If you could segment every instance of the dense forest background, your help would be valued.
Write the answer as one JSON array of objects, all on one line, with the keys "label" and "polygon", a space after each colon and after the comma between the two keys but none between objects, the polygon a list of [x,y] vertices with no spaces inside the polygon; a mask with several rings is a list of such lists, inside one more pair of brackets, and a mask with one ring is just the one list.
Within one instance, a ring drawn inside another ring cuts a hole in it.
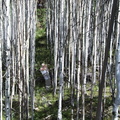
[{"label": "dense forest background", "polygon": [[[116,109],[117,109],[119,102],[118,103],[115,101],[119,101],[119,97],[115,99],[117,90],[116,82],[116,73],[117,60],[119,56],[117,50],[119,46],[119,9],[119,1],[96,1],[92,0],[88,1],[86,0],[82,1],[80,0],[60,1],[46,1],[46,35],[45,43],[47,46],[45,52],[46,57],[42,60],[40,64],[44,63],[48,64],[50,70],[52,82],[52,91],[51,97],[46,95],[48,92],[43,93],[44,97],[48,103],[44,112],[46,117],[41,119],[55,119],[64,120],[73,119],[80,120],[78,119],[86,120],[93,119],[98,120],[102,119],[104,120],[117,119],[118,114]],[[43,40],[45,36],[43,36],[41,42],[43,44],[42,40]],[[49,102],[54,106],[49,106]],[[45,8],[40,7],[41,10]]]},{"label": "dense forest background", "polygon": [[47,0],[0,0],[0,120],[112,120],[119,120],[119,112],[118,108],[120,103],[120,71],[119,73],[120,53],[120,0]]}]

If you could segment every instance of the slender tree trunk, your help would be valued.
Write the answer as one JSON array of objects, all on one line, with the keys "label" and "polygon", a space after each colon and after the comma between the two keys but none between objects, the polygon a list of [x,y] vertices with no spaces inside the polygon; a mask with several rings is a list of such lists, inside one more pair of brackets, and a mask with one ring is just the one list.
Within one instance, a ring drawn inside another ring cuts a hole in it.
[{"label": "slender tree trunk", "polygon": [[55,37],[54,50],[54,96],[56,94],[57,84],[58,70],[58,2],[60,1],[56,0],[55,1]]},{"label": "slender tree trunk", "polygon": [[119,2],[116,0],[114,0],[113,3],[112,11],[111,16],[110,23],[109,21],[109,26],[108,35],[106,41],[107,45],[106,43],[105,54],[103,65],[102,74],[99,88],[99,92],[98,103],[97,107],[96,120],[101,120],[101,113],[102,99],[102,95],[104,86],[105,78],[106,66],[107,68],[108,55],[110,47],[111,35],[113,31],[114,18],[115,18],[117,3]]},{"label": "slender tree trunk", "polygon": [[24,74],[21,73],[21,67],[22,69],[21,64],[21,51],[22,53],[21,48],[22,42],[21,44],[22,37],[21,39],[22,35],[23,30],[21,33],[21,4],[22,6],[21,1],[22,0],[18,1],[17,2],[17,12],[19,13],[17,13],[19,17],[18,18],[18,22],[17,20],[18,24],[18,29],[17,33],[18,31],[18,36],[17,37],[19,38],[17,42],[17,48],[18,46],[17,51],[17,53],[18,57],[17,55],[18,59],[17,57],[18,62],[17,60],[18,66],[18,74],[17,72],[18,76],[19,84],[18,83],[19,93],[19,119],[22,120],[23,119],[22,106],[22,90],[23,86],[22,81],[23,83],[22,79],[23,81],[23,76],[22,78],[20,77]]},{"label": "slender tree trunk", "polygon": [[80,79],[81,70],[80,72],[81,65],[81,61],[80,63],[81,59],[81,47],[80,34],[80,29],[79,31],[80,27],[80,13],[79,8],[81,8],[81,0],[78,0],[76,4],[77,4],[77,12],[78,10],[77,15],[77,30],[78,34],[77,39],[78,47],[77,51],[78,57],[78,61],[77,66],[78,64],[77,73],[77,113],[76,120],[79,120],[79,115],[80,117],[79,113],[80,109],[79,105],[80,107],[80,81],[81,77]]},{"label": "slender tree trunk", "polygon": [[[119,25],[120,21],[120,13],[119,11],[118,18],[118,22],[117,20],[118,24],[117,29],[118,30],[117,37],[117,43],[119,44],[117,44],[116,59],[116,69],[115,73],[116,81],[117,88],[117,92],[115,100],[113,104],[113,120],[118,120],[118,110],[120,103],[120,82],[119,78],[120,80],[120,75],[119,71],[120,67],[120,61],[119,63],[120,59],[120,23]],[[120,5],[120,1],[119,4]],[[118,7],[120,8],[120,6]]]},{"label": "slender tree trunk", "polygon": [[26,89],[25,93],[26,92],[25,98],[26,100],[26,119],[28,119],[29,113],[29,92],[30,94],[29,89],[29,43],[30,35],[29,37],[30,28],[29,30],[30,26],[30,10],[29,1],[25,0],[25,4],[24,2],[25,6],[25,21],[26,23],[24,27],[25,33],[24,38],[25,36],[25,43],[26,47],[25,54],[25,64],[26,62],[25,69],[25,91]]},{"label": "slender tree trunk", "polygon": [[81,48],[80,50],[81,46],[81,44],[80,46],[81,42],[79,38],[78,41],[79,39],[78,45],[79,43],[78,48],[78,65],[77,78],[77,120],[79,120],[79,113],[80,109],[79,105],[81,104],[79,104],[80,98],[80,78],[81,80],[80,76],[81,70],[80,72],[81,63],[80,65],[81,57]]},{"label": "slender tree trunk", "polygon": [[71,63],[72,61],[71,66],[71,107],[72,105],[71,114],[71,120],[75,119],[74,118],[73,116],[74,114],[74,101],[75,97],[74,99],[75,95],[75,84],[76,70],[76,50],[77,36],[77,26],[76,28],[77,23],[76,10],[76,5],[77,7],[76,0],[73,0],[72,3],[72,31],[73,29],[72,36],[72,41],[71,46],[72,50],[71,48],[72,52],[71,51],[72,55],[72,59]]},{"label": "slender tree trunk", "polygon": [[34,89],[35,85],[34,70],[35,65],[34,67],[35,63],[35,37],[36,23],[36,13],[35,15],[36,11],[37,1],[33,0],[30,2],[30,10],[31,8],[30,16],[30,20],[31,24],[30,22],[31,27],[30,36],[30,46],[31,44],[30,49],[30,76],[31,74],[30,79],[31,85],[30,83],[31,88],[30,86],[31,96],[31,106],[32,120],[34,119],[34,108],[35,108],[34,104],[35,94]]},{"label": "slender tree trunk", "polygon": [[69,63],[68,67],[69,65],[68,72],[69,77],[68,80],[68,89],[70,87],[71,79],[71,58],[72,52],[71,54],[72,50],[71,51],[72,44],[71,46],[72,40],[72,0],[70,0],[69,3],[69,43],[68,41],[69,47]]},{"label": "slender tree trunk", "polygon": [[10,49],[11,51],[10,42],[10,33],[11,35],[10,31],[11,33],[10,28],[10,0],[9,0],[5,2],[6,8],[6,27],[5,25],[6,29],[6,34],[7,32],[6,37],[6,75],[5,90],[6,88],[5,93],[5,105],[6,111],[5,109],[6,113],[6,120],[10,120],[11,117],[10,114],[11,116],[10,111],[10,69],[11,65],[10,67],[11,62]]},{"label": "slender tree trunk", "polygon": [[12,51],[11,55],[12,61],[11,62],[11,66],[12,72],[11,70],[12,76],[12,83],[11,98],[11,109],[12,107],[13,98],[15,94],[15,86],[16,78],[15,80],[16,75],[16,71],[15,56],[15,47],[14,47],[16,44],[15,40],[15,36],[16,32],[14,31],[16,31],[15,26],[16,26],[15,21],[16,23],[15,19],[16,21],[15,17],[16,19],[15,6],[15,2],[12,0],[11,1],[11,35],[12,33],[11,38],[11,51]]},{"label": "slender tree trunk", "polygon": [[63,79],[64,66],[63,61],[64,63],[64,46],[63,48],[64,42],[64,31],[63,33],[64,29],[64,7],[65,3],[64,0],[61,0],[60,3],[61,3],[60,8],[60,26],[61,24],[60,28],[60,32],[61,30],[60,35],[61,35],[60,40],[59,53],[60,51],[59,56],[59,63],[60,67],[59,65],[60,76],[59,74],[60,77],[59,86],[60,84],[59,89],[59,98],[58,113],[58,120],[62,120],[62,104],[63,90],[63,84],[64,80],[63,82],[64,77]]},{"label": "slender tree trunk", "polygon": [[82,72],[82,90],[81,88],[82,96],[82,120],[85,120],[85,98],[86,86],[86,82],[85,67],[85,44],[86,30],[86,18],[85,20],[86,16],[85,14],[86,10],[85,12],[86,6],[85,1],[83,1],[82,8],[83,8],[82,21],[83,22],[82,29],[82,45],[81,43],[82,49],[81,47],[82,51],[82,68],[81,66]]},{"label": "slender tree trunk", "polygon": [[3,17],[2,12],[2,0],[0,0],[0,17],[1,15],[0,20],[0,120],[2,120],[2,112],[3,114],[2,107],[3,107],[2,103],[3,105],[2,98],[3,100],[2,96],[3,98],[2,93],[2,86],[3,82],[2,77],[2,45],[3,37],[2,32],[3,34],[2,29],[3,29],[2,26],[2,19],[3,19],[2,15]]}]

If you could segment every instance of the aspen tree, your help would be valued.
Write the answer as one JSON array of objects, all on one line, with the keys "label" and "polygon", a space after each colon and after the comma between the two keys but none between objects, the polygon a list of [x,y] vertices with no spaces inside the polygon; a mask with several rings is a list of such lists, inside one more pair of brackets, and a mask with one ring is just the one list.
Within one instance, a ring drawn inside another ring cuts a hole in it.
[{"label": "aspen tree", "polygon": [[55,0],[55,35],[54,48],[54,84],[53,82],[54,86],[54,94],[56,94],[57,84],[58,70],[58,16],[59,18],[58,13],[58,5],[59,1],[57,0]]},{"label": "aspen tree", "polygon": [[[78,67],[77,70],[78,68],[77,73],[77,120],[79,120],[79,114],[80,106],[79,108],[80,103],[79,105],[80,97],[80,72],[81,74],[80,68],[81,66],[79,61],[78,63]],[[80,46],[81,48],[80,40],[79,38],[79,42],[78,45],[79,43],[78,48],[78,61],[82,60],[81,59],[81,53]]]},{"label": "aspen tree", "polygon": [[12,72],[11,70],[12,74],[12,81],[11,96],[11,109],[12,107],[13,98],[15,94],[15,86],[16,78],[15,80],[16,74],[16,61],[15,63],[16,60],[15,53],[16,55],[15,50],[16,52],[15,47],[16,43],[15,39],[16,35],[16,16],[15,5],[15,1],[11,0],[11,52],[12,50],[11,55],[12,61],[11,62],[11,66]]},{"label": "aspen tree", "polygon": [[119,33],[119,38],[117,51],[116,56],[116,77],[117,89],[117,93],[116,98],[114,103],[113,112],[113,120],[118,120],[118,107],[120,103],[120,99],[119,101],[120,98],[120,94],[119,96],[120,93],[119,86],[119,61],[120,57],[119,59],[120,55],[120,50],[119,52],[120,48],[120,45],[119,47],[120,43],[120,31]]},{"label": "aspen tree", "polygon": [[[119,25],[120,21],[120,13],[119,11],[118,16],[117,23],[118,21],[117,28],[118,32],[117,33],[117,43],[116,58],[116,64],[115,75],[117,87],[117,91],[115,100],[113,104],[113,120],[118,120],[118,111],[120,103],[120,87],[119,89],[120,85],[119,76],[120,75],[119,70],[120,64],[119,66],[120,56],[120,23]],[[120,1],[119,3],[119,10],[120,8]]]},{"label": "aspen tree", "polygon": [[23,112],[24,110],[24,114],[22,111],[22,119],[27,119],[26,116],[26,112],[27,112],[26,108],[27,102],[26,104],[26,99],[24,98],[26,98],[25,81],[26,81],[25,76],[26,75],[25,72],[25,48],[26,50],[25,43],[25,25],[24,27],[25,19],[25,1],[21,0],[21,8],[20,6],[21,11],[20,22],[21,27],[20,31],[21,35],[20,33],[21,37],[20,42],[21,45],[20,48],[21,52],[20,50],[21,54],[20,52],[21,62],[21,83],[22,97],[22,104],[21,108]]},{"label": "aspen tree", "polygon": [[[54,39],[55,34],[54,29],[55,25],[54,27],[55,21],[54,22],[55,18],[54,20],[55,16],[55,12],[54,14],[55,10],[55,3],[54,2],[56,1],[52,0],[51,3],[51,10],[52,8],[51,13],[51,40],[50,45],[53,46],[54,45],[54,41],[55,37]],[[53,53],[52,51],[54,50],[52,48],[51,51]]]},{"label": "aspen tree", "polygon": [[30,1],[25,0],[25,11],[26,9],[25,14],[25,19],[26,23],[25,28],[25,33],[26,47],[26,57],[25,55],[26,59],[26,62],[25,60],[26,66],[26,71],[25,69],[26,73],[25,71],[26,76],[25,80],[26,78],[26,88],[27,86],[26,92],[26,96],[27,106],[28,114],[27,112],[28,115],[26,116],[29,116],[29,93],[30,95],[29,87],[30,83],[29,85],[29,78],[30,80],[29,73],[29,64],[30,66],[29,62],[30,64],[29,59],[29,49],[30,45],[29,47],[30,42],[29,44],[30,34],[29,36],[30,30]]},{"label": "aspen tree", "polygon": [[81,87],[80,89],[81,77],[81,61],[82,57],[81,59],[81,53],[82,53],[81,49],[82,45],[81,47],[82,43],[81,41],[82,37],[82,17],[81,17],[83,13],[82,5],[82,1],[80,0],[78,0],[77,3],[77,11],[80,11],[78,12],[77,13],[77,25],[78,37],[77,35],[78,39],[77,37],[78,41],[77,39],[78,46],[78,50],[77,48],[78,52],[77,55],[78,53],[78,64],[77,62],[78,66],[77,70],[78,68],[77,73],[77,120],[81,119],[79,118],[80,116],[79,117],[80,107],[80,93]]},{"label": "aspen tree", "polygon": [[20,58],[20,74],[19,87],[20,91],[19,89],[20,104],[20,109],[21,113],[20,111],[21,117],[21,119],[24,119],[24,116],[25,112],[24,113],[21,111],[25,111],[24,94],[25,94],[24,87],[24,83],[25,77],[24,79],[25,75],[25,69],[24,71],[25,67],[23,66],[25,66],[24,59],[25,61],[25,56],[24,41],[24,35],[23,37],[24,32],[24,28],[23,23],[24,19],[23,16],[24,18],[23,11],[24,7],[23,9],[23,3],[22,2],[24,1],[20,0],[19,3],[18,2],[20,12],[19,13],[19,32],[18,30],[19,34],[18,32],[19,36],[19,46],[20,52],[19,50]]},{"label": "aspen tree", "polygon": [[50,43],[50,41],[51,37],[50,39],[51,34],[50,36],[51,31],[50,33],[51,29],[50,27],[51,21],[50,22],[51,16],[50,12],[51,14],[51,9],[50,2],[52,0],[46,0],[47,12],[46,11],[47,16],[46,14],[47,18],[46,16],[47,26],[46,24],[47,28],[47,32],[46,30],[47,38],[47,45],[51,44]]},{"label": "aspen tree", "polygon": [[99,93],[98,102],[97,109],[96,118],[97,120],[101,120],[101,111],[102,99],[102,95],[105,79],[105,75],[107,63],[109,50],[110,48],[111,35],[113,31],[113,27],[115,15],[116,12],[117,0],[114,0],[113,3],[112,7],[111,18],[109,24],[108,35],[106,41],[107,45],[106,43],[105,54],[103,65],[102,73],[101,77],[101,81],[99,89]]},{"label": "aspen tree", "polygon": [[69,61],[68,74],[69,75],[68,82],[68,89],[70,87],[71,81],[71,75],[70,77],[71,73],[71,56],[72,52],[71,54],[72,50],[71,51],[72,44],[71,46],[72,40],[72,2],[73,4],[72,0],[70,0],[69,3],[69,43],[68,41],[69,47]]},{"label": "aspen tree", "polygon": [[36,24],[36,7],[37,1],[33,0],[30,2],[30,8],[32,8],[30,12],[30,23],[31,27],[30,36],[30,46],[31,44],[30,49],[30,76],[31,74],[30,79],[31,85],[30,83],[31,89],[30,87],[31,95],[31,106],[32,120],[34,119],[34,110],[35,106],[34,105],[35,93],[34,89],[35,85],[34,70],[35,60],[35,38]]},{"label": "aspen tree", "polygon": [[[90,19],[91,19],[90,17],[91,17],[91,4],[92,4],[92,0],[87,1],[89,2],[89,6],[87,10],[87,6],[86,5],[85,12],[87,12],[85,13],[85,19],[88,16],[87,21],[86,21],[86,30],[85,33],[83,33],[84,34],[83,36],[85,36],[85,76],[84,76],[84,85],[86,85],[86,75],[87,75],[87,70],[88,70],[88,47],[89,47],[89,38],[90,38],[90,34],[89,31],[90,31]],[[84,89],[86,89],[86,87]],[[86,13],[88,13],[86,14]],[[87,3],[86,3],[87,4]],[[86,90],[85,91],[86,91]]]},{"label": "aspen tree", "polygon": [[73,42],[69,44],[71,44],[71,59],[72,57],[71,64],[71,107],[72,105],[71,114],[71,120],[75,119],[73,118],[74,112],[74,108],[73,110],[74,106],[74,101],[75,87],[75,79],[76,65],[76,45],[77,39],[76,22],[77,24],[76,19],[77,21],[76,16],[76,0],[73,0],[72,3],[72,41],[70,42]]},{"label": "aspen tree", "polygon": [[86,30],[86,18],[85,20],[86,16],[86,4],[84,0],[82,6],[83,7],[82,22],[83,22],[82,29],[82,49],[81,47],[82,51],[82,69],[83,67],[82,72],[82,90],[81,88],[82,96],[82,119],[85,120],[85,99],[86,85],[86,79],[85,75],[86,77],[85,72],[85,44]]},{"label": "aspen tree", "polygon": [[11,62],[10,49],[11,51],[10,42],[10,33],[11,35],[10,26],[10,0],[6,1],[4,1],[5,6],[6,4],[6,10],[5,8],[6,14],[6,18],[5,19],[6,25],[5,23],[6,37],[6,74],[5,89],[5,106],[6,116],[6,120],[10,120],[10,115],[11,115],[10,111],[11,113],[10,106],[10,69],[11,65],[10,67]]},{"label": "aspen tree", "polygon": [[93,48],[93,85],[96,81],[96,63],[97,57],[96,59],[97,55],[97,51],[96,53],[97,47],[97,40],[98,34],[97,36],[98,32],[98,26],[97,28],[98,20],[99,10],[98,12],[99,8],[99,0],[96,4],[96,7],[94,8],[95,10],[95,26],[94,35]]},{"label": "aspen tree", "polygon": [[48,22],[49,16],[48,17],[49,11],[49,5],[48,0],[46,0],[46,34],[47,40],[47,44],[48,46],[49,36],[49,20]]},{"label": "aspen tree", "polygon": [[[103,115],[102,115],[104,119],[105,115],[105,111],[106,103],[107,102],[106,97],[107,95],[106,94],[107,80],[108,79],[109,79],[109,83],[111,91],[112,101],[114,101],[114,90],[113,86],[114,86],[113,78],[115,78],[114,73],[115,75],[114,70],[115,72],[113,65],[115,65],[115,61],[114,63],[115,57],[113,56],[115,56],[113,51],[116,49],[115,46],[117,43],[116,44],[117,39],[116,41],[117,31],[117,27],[116,22],[114,22],[113,31],[113,33],[111,35],[111,40],[110,47],[109,58],[108,65],[107,69],[105,82],[104,87],[104,93],[103,108]],[[112,5],[112,1],[109,6],[110,6],[109,8],[111,11]],[[115,19],[117,19],[118,13],[116,13],[116,15]],[[110,17],[110,12],[108,12],[108,13]]]},{"label": "aspen tree", "polygon": [[0,0],[0,120],[2,120],[2,112],[3,114],[2,110],[3,106],[2,103],[3,105],[2,98],[3,100],[2,91],[2,86],[3,82],[2,77],[2,43],[3,39],[2,30],[3,29],[2,26],[2,21],[3,17],[2,10],[2,0]]},{"label": "aspen tree", "polygon": [[[94,55],[95,51],[94,53],[94,48],[96,48],[94,44],[94,41],[96,43],[94,39],[94,33],[96,29],[95,27],[94,29],[95,25],[95,5],[93,6],[91,6],[91,11],[90,20],[91,18],[90,22],[91,26],[90,24],[90,28],[94,28],[93,32],[92,30],[88,30],[90,31],[90,36],[89,40],[90,38],[88,53],[89,51],[89,58],[88,62],[91,62],[88,64],[92,65],[92,69],[91,67],[92,71],[92,75],[91,86],[90,92],[91,90],[90,99],[90,119],[94,118],[93,117],[93,107],[92,109],[93,105],[93,100],[92,102],[93,98],[93,94],[94,80],[94,74],[97,74],[95,73],[94,73],[93,69],[96,63],[96,61],[94,65],[93,61],[94,63],[95,53]],[[94,4],[95,1],[92,1],[91,4]],[[89,65],[88,67],[90,67]]]},{"label": "aspen tree", "polygon": [[52,14],[54,9],[53,8],[52,0],[49,0],[48,4],[49,2],[49,32],[48,30],[49,34],[49,40],[48,38],[49,41],[48,42],[50,47],[52,47],[52,27],[53,24],[52,21],[53,23],[52,19],[53,20],[52,16],[53,18]]},{"label": "aspen tree", "polygon": [[60,8],[60,36],[61,34],[59,45],[60,45],[59,48],[59,53],[60,51],[59,56],[59,70],[60,72],[59,77],[60,75],[59,80],[59,98],[58,113],[58,120],[62,120],[62,103],[63,89],[63,83],[64,85],[63,81],[64,83],[63,79],[64,81],[63,75],[64,65],[63,67],[64,63],[63,65],[64,59],[64,45],[63,47],[64,43],[64,8],[65,2],[66,1],[62,0],[59,2],[61,3]]},{"label": "aspen tree", "polygon": [[19,39],[16,39],[16,64],[17,62],[16,66],[17,68],[16,75],[18,83],[18,88],[20,89],[19,91],[18,95],[19,93],[19,98],[18,96],[19,100],[19,120],[21,120],[21,112],[22,114],[21,107],[21,98],[22,100],[21,95],[22,97],[21,92],[20,90],[21,90],[20,87],[20,83],[19,85],[20,81],[20,38],[19,34],[20,24],[20,14],[19,1],[16,1],[16,7],[15,5],[16,9],[16,15],[18,15],[18,17],[16,19],[17,24],[16,26],[16,30],[17,34],[16,32],[17,36],[15,37]]},{"label": "aspen tree", "polygon": [[[69,1],[66,1],[66,8],[65,12],[66,10],[65,18],[66,16],[65,20],[66,18],[65,22],[66,20],[65,27],[66,25],[65,30],[65,73],[67,81],[65,82],[68,87],[68,84],[71,84],[69,83],[68,82],[68,73],[69,69],[68,71],[69,64],[68,66],[69,62],[68,60],[69,58],[69,53],[68,55],[69,47],[69,35],[70,37],[69,32]],[[65,87],[66,87],[66,86],[65,85]]]}]

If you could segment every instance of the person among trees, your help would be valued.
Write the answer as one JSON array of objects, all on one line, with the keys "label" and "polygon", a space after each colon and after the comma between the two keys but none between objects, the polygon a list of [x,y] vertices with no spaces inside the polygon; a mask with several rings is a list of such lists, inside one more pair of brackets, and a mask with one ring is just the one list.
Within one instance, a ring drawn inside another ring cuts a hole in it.
[{"label": "person among trees", "polygon": [[42,65],[40,69],[41,72],[45,80],[46,88],[47,89],[51,87],[51,79],[49,73],[49,71],[47,65],[48,64],[42,63]]}]

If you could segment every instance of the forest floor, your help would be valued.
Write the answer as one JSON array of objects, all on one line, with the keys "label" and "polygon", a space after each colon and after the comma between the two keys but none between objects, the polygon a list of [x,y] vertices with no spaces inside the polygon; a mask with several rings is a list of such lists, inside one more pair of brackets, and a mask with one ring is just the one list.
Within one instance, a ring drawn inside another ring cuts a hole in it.
[{"label": "forest floor", "polygon": [[[56,96],[53,95],[53,88],[51,88],[48,90],[46,90],[44,81],[41,85],[41,82],[39,85],[37,82],[37,85],[35,89],[35,120],[57,120],[58,104],[58,93],[59,89]],[[94,90],[94,95],[92,100],[90,94],[91,92],[88,90],[85,96],[85,112],[86,116],[85,120],[90,120],[91,118],[91,111],[92,113],[92,119],[94,120],[96,113],[97,99],[98,101],[97,95],[98,91],[96,87]],[[72,110],[71,102],[71,98],[70,89],[66,88],[64,88],[64,97],[62,102],[63,102],[62,106],[63,120],[70,120],[71,118],[71,108]],[[112,114],[112,99],[111,99],[109,87],[107,87],[106,92],[105,99],[103,100],[105,104],[103,105],[104,111],[103,120],[111,120]],[[82,96],[80,96],[80,110],[79,114],[81,119],[79,120],[82,120]],[[77,98],[76,100],[76,95],[75,93],[74,102],[74,119],[76,116],[76,108],[77,108],[76,104]],[[88,85],[89,87],[89,84]]]}]

